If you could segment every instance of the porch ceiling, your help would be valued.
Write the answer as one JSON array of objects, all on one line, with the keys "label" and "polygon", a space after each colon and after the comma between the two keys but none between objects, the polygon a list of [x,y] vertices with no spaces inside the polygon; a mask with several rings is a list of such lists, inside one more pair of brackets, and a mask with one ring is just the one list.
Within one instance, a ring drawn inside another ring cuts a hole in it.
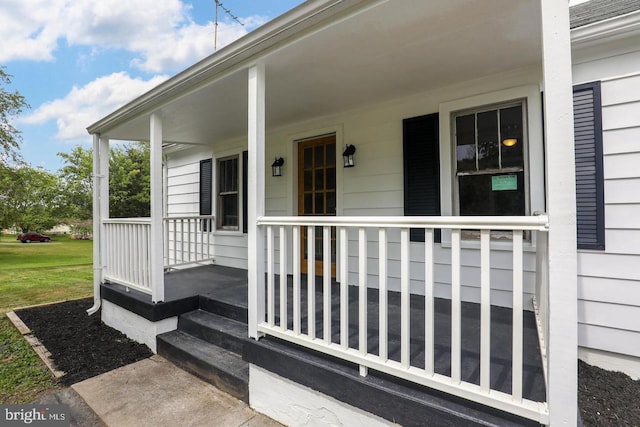
[{"label": "porch ceiling", "polygon": [[[320,116],[347,110],[505,71],[541,64],[541,39],[540,8],[538,0],[451,0],[431,1],[417,0],[398,2],[388,1],[363,1],[284,40],[266,51],[259,52],[221,76],[214,67],[207,71],[211,76],[196,88],[192,87],[176,95],[160,96],[158,102],[148,107],[148,112],[131,117],[112,128],[94,129],[114,139],[149,140],[149,113],[160,108],[164,119],[164,140],[171,142],[205,144],[245,135],[247,127],[247,67],[258,61],[264,62],[266,71],[266,107],[267,129]],[[273,24],[285,25],[286,20]]]}]

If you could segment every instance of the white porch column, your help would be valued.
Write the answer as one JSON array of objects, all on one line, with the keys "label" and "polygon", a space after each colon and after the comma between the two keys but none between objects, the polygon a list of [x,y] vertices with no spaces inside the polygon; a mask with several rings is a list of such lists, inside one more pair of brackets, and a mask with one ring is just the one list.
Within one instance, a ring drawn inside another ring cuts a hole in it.
[{"label": "white porch column", "polygon": [[162,145],[163,139],[162,130],[162,119],[158,112],[151,114],[150,121],[150,202],[151,215],[150,238],[150,273],[152,292],[152,300],[154,303],[164,301],[164,272],[163,268],[164,254],[163,246],[164,242],[163,237],[163,199],[162,189],[163,185],[162,170]]},{"label": "white porch column", "polygon": [[544,105],[546,156],[547,208],[550,226],[548,235],[549,321],[548,352],[548,397],[551,426],[577,426],[577,265],[575,180],[571,56],[569,24],[569,9],[567,1],[541,0],[543,61]]},{"label": "white porch column", "polygon": [[249,336],[255,339],[259,338],[257,327],[258,323],[264,321],[265,315],[265,293],[264,282],[265,278],[264,263],[264,237],[262,229],[257,226],[256,219],[265,215],[265,71],[264,64],[257,64],[249,69],[248,80],[248,190],[248,324]]},{"label": "white porch column", "polygon": [[93,284],[94,302],[92,307],[86,311],[90,316],[99,310],[101,304],[100,289],[104,276],[104,256],[106,244],[103,229],[102,220],[109,217],[109,142],[108,138],[102,137],[98,134],[93,134],[93,202],[92,225],[93,229],[92,233],[93,237]]}]

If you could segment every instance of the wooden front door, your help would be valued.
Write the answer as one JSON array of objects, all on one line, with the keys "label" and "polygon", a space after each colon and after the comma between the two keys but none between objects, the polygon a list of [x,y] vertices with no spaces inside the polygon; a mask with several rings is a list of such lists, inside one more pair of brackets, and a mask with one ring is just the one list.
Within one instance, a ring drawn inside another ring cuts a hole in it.
[{"label": "wooden front door", "polygon": [[[305,216],[336,216],[336,136],[332,134],[304,140],[298,143],[298,215]],[[323,232],[322,227],[316,227],[315,232],[315,260],[315,275],[321,275],[323,263]],[[301,272],[307,273],[308,248],[307,243],[307,228],[302,226],[301,233]],[[331,235],[331,275],[335,278],[336,240],[336,230],[332,226]]]}]

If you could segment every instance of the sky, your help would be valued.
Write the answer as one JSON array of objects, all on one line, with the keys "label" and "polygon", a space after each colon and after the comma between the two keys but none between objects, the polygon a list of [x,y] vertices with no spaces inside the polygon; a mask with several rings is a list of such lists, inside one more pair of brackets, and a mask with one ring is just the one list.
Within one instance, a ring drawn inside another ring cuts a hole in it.
[{"label": "sky", "polygon": [[[10,91],[17,90],[32,107],[11,122],[22,134],[21,152],[25,161],[36,167],[41,167],[54,172],[64,165],[58,152],[70,152],[77,144],[90,149],[92,140],[85,129],[101,118],[201,59],[214,52],[215,0],[1,0],[0,9],[0,65],[5,67],[4,71],[13,76]],[[218,9],[218,25],[217,48],[221,48],[299,4],[303,0],[219,0],[243,25],[236,22],[222,8]]]}]

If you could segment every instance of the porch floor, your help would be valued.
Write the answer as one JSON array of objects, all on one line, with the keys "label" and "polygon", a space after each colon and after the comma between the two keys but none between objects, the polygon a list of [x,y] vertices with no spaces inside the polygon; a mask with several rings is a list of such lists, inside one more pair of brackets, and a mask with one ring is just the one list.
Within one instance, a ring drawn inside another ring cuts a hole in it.
[{"label": "porch floor", "polygon": [[[165,302],[174,301],[197,295],[202,295],[239,307],[247,307],[247,272],[243,270],[213,265],[169,272],[165,276]],[[491,313],[491,360],[490,365],[491,389],[509,393],[511,389],[512,309],[492,306]],[[523,348],[523,397],[535,401],[545,401],[545,386],[534,313],[526,311],[524,315]],[[480,368],[480,304],[462,302],[461,361],[461,376],[463,381],[479,384]],[[434,356],[435,372],[449,376],[451,369],[451,301],[446,299],[436,298],[434,306]],[[411,316],[410,325],[411,335],[410,350],[411,366],[424,368],[424,298],[419,295],[411,295]],[[400,361],[400,294],[391,290],[388,295],[388,337],[389,359]],[[369,353],[378,354],[379,323],[378,289],[368,289],[367,296],[367,345]],[[349,286],[349,343],[351,348],[358,348],[358,289],[354,286]],[[331,334],[332,342],[339,342],[339,286],[334,283],[332,287]],[[322,300],[322,285],[319,277],[316,283],[316,337],[323,338]],[[301,281],[301,332],[307,334],[307,287],[305,275]],[[292,280],[289,276],[287,293],[288,307],[288,327],[293,328]],[[279,313],[279,285],[276,277],[275,296],[275,312]],[[280,323],[276,313],[276,324]]]}]

